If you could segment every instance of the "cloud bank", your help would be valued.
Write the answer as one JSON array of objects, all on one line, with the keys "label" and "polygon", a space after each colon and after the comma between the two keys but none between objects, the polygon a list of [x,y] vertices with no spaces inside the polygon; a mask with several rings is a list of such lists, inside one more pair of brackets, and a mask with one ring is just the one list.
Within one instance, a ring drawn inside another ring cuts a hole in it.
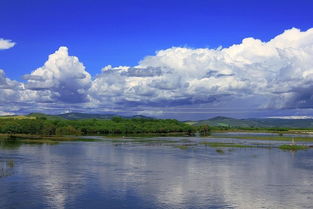
[{"label": "cloud bank", "polygon": [[59,110],[69,106],[77,110],[96,111],[100,112],[110,110],[122,111],[126,109],[142,109],[144,113],[150,108],[159,112],[158,108],[171,107],[196,107],[229,108],[230,110],[243,109],[311,109],[313,104],[313,28],[306,31],[292,28],[266,42],[253,38],[244,38],[240,44],[235,44],[227,48],[220,48],[216,49],[202,48],[195,49],[180,47],[174,47],[156,52],[154,56],[147,56],[140,61],[137,66],[105,66],[99,74],[92,78],[78,58],[69,55],[67,47],[60,47],[55,53],[51,54],[43,66],[24,76],[25,82],[12,81],[4,76],[4,72],[0,70],[0,93],[3,103],[14,102],[17,107],[21,104],[37,104],[32,108],[41,108],[51,110]]},{"label": "cloud bank", "polygon": [[0,38],[0,50],[8,49],[14,47],[16,43],[12,42],[11,40],[7,40]]}]

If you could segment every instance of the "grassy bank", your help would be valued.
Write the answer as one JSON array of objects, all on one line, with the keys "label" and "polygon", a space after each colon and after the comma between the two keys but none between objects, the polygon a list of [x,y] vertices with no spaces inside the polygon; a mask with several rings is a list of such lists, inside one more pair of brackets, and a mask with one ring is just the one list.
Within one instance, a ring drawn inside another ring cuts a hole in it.
[{"label": "grassy bank", "polygon": [[[291,141],[293,138],[293,137],[287,136],[242,136],[234,135],[230,136],[224,135],[226,136],[210,136],[210,138],[231,138],[251,140],[263,140],[280,141]],[[294,142],[313,142],[313,137],[294,137]]]},{"label": "grassy bank", "polygon": [[69,141],[76,140],[79,138],[76,136],[43,136],[39,135],[21,134],[13,134],[15,135],[9,134],[0,134],[0,140],[43,140],[60,141]]},{"label": "grassy bank", "polygon": [[[150,146],[172,146],[178,148],[182,150],[186,150],[192,147],[199,147],[203,146],[220,149],[225,148],[278,148],[284,150],[290,150],[292,151],[303,150],[311,148],[310,146],[298,145],[290,145],[288,144],[279,146],[270,144],[258,144],[234,143],[227,142],[198,141],[192,140],[192,138],[185,138],[179,139],[175,138],[171,139],[170,138],[142,137],[123,137],[119,136],[111,137],[105,137],[97,139],[90,136],[90,138],[86,137],[76,136],[42,136],[38,135],[16,134],[15,135],[1,134],[0,137],[0,143],[1,147],[12,147],[12,148],[20,146],[22,144],[47,144],[52,145],[57,144],[61,142],[72,141],[99,141],[103,142],[112,143],[117,146],[126,144],[130,144],[134,143],[139,144]],[[293,137],[281,136],[211,136],[217,138],[232,138],[243,139],[250,140],[248,139],[268,140],[287,141],[291,141]],[[293,141],[313,141],[313,136],[312,138],[306,137],[298,137]]]},{"label": "grassy bank", "polygon": [[221,129],[214,127],[212,127],[211,130],[212,133],[220,133],[235,132],[254,133],[266,133],[285,134],[313,134],[313,129],[280,129],[282,130],[276,129],[269,129],[263,128],[265,129],[260,128],[256,129],[247,129],[235,128],[225,129]]},{"label": "grassy bank", "polygon": [[309,146],[301,145],[282,145],[278,147],[283,150],[293,151],[304,150],[311,148]]},{"label": "grassy bank", "polygon": [[52,145],[60,143],[58,142],[73,141],[99,141],[98,139],[90,138],[83,138],[76,136],[43,136],[35,135],[19,134],[11,135],[5,134],[1,134],[0,137],[0,143],[3,145],[9,145],[34,144],[47,144]]},{"label": "grassy bank", "polygon": [[225,147],[240,148],[257,148],[257,146],[253,145],[235,144],[237,143],[229,143],[213,142],[201,142],[198,144],[203,145],[216,148],[219,147]]}]

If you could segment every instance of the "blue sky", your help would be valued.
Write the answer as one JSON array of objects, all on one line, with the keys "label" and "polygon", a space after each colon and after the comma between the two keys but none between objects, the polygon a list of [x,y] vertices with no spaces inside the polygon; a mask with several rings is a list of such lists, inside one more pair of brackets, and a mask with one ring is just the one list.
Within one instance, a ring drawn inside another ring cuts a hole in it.
[{"label": "blue sky", "polygon": [[305,1],[255,1],[251,0],[241,1],[220,0],[210,1],[198,0],[188,1],[180,0],[174,1],[169,0],[163,1],[123,0],[102,1],[60,0],[47,1],[33,0],[28,1],[2,0],[0,18],[5,24],[1,24],[0,33],[2,38],[10,39],[18,44],[9,51],[0,51],[0,58],[1,68],[5,69],[8,76],[15,79],[21,79],[22,75],[41,66],[49,54],[54,51],[60,46],[68,46],[73,54],[79,57],[92,75],[97,74],[102,67],[109,64],[114,66],[125,65],[134,65],[145,56],[153,55],[155,51],[175,46],[186,46],[194,48],[201,47],[208,47],[229,46],[236,43],[240,43],[244,37],[254,37],[266,41],[287,29],[295,27],[305,30],[312,27],[313,13],[313,2],[309,0]]},{"label": "blue sky", "polygon": [[[120,66],[136,66],[148,56],[157,56],[156,51],[178,47],[195,50],[200,48],[215,49],[220,46],[227,48],[235,44],[240,44],[244,38],[252,37],[266,43],[286,30],[296,28],[303,32],[313,27],[313,2],[309,0],[289,1],[257,1],[203,0],[183,1],[185,0],[149,1],[136,0],[112,1],[49,0],[45,1],[33,0],[26,1],[8,0],[2,0],[0,18],[3,22],[0,28],[0,38],[13,41],[17,44],[10,49],[0,50],[0,69],[4,70],[6,78],[25,86],[32,82],[22,77],[43,66],[48,59],[48,55],[52,54],[62,46],[67,46],[70,56],[76,56],[85,67],[92,80],[101,74],[101,68],[112,64],[112,68]],[[122,108],[123,101],[125,107],[141,106],[143,105],[157,111],[161,103],[165,103],[167,108],[181,106],[211,108],[212,100],[224,100],[222,95],[233,94],[229,89],[224,94],[220,92],[211,99],[200,99],[179,95],[175,104],[164,97],[159,101],[151,101],[146,98],[132,98],[129,105],[129,100],[110,103],[111,110]],[[47,102],[42,106],[38,106],[38,111],[48,111],[57,112],[70,104],[75,109],[75,103],[58,99],[50,95],[49,102],[55,104],[48,107]],[[297,111],[284,108],[278,108],[284,114],[311,114],[307,107],[311,102],[305,101],[305,108],[297,106]],[[256,114],[252,111],[248,114],[242,114],[242,116],[272,116],[267,105],[266,111]],[[17,106],[14,110],[5,109],[1,111],[11,113],[28,112],[24,109]],[[97,106],[90,105],[82,110],[87,111],[103,112]],[[145,67],[161,67],[156,64],[149,64],[145,61]],[[49,97],[40,91],[34,93],[42,95],[36,97]],[[239,99],[236,106],[234,110],[241,106]],[[292,89],[298,89],[304,86],[297,86]],[[208,117],[215,114],[207,114],[203,117]],[[56,91],[59,89],[54,87],[51,91]],[[230,108],[226,103],[227,97],[225,103],[225,108]],[[83,88],[90,88],[91,83]],[[71,95],[76,90],[71,89]],[[210,90],[207,94],[213,94]],[[277,104],[274,109],[277,112]],[[182,117],[173,114],[174,117]],[[103,101],[98,102],[105,105]]]}]

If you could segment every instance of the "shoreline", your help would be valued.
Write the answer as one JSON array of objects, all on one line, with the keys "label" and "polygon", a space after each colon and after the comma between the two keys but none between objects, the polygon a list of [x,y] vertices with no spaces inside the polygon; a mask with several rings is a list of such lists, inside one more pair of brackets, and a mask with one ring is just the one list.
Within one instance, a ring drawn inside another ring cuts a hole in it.
[{"label": "shoreline", "polygon": [[[272,134],[274,132],[262,131],[264,132],[245,131],[239,130],[235,131],[213,131],[210,136],[190,136],[181,133],[159,134],[139,134],[125,135],[100,135],[56,136],[47,136],[24,134],[0,134],[0,145],[5,146],[8,144],[18,146],[22,144],[43,144],[54,145],[63,142],[75,141],[92,142],[107,142],[111,143],[115,146],[134,143],[148,145],[159,145],[170,146],[185,150],[200,146],[205,146],[215,148],[271,148],[276,148],[287,151],[307,150],[313,148],[313,144],[301,144],[301,142],[313,142],[313,137],[294,136],[290,136],[279,135],[282,133],[274,133],[277,135],[252,135],[256,133]],[[270,141],[279,141],[285,143],[278,145],[271,145],[250,143],[249,140]],[[230,139],[248,140],[236,143],[223,141],[222,139]],[[201,140],[189,140],[188,138],[198,138]],[[234,134],[229,135],[225,135],[230,132]],[[238,133],[245,133],[246,135],[241,135]],[[210,141],[210,139],[214,139],[218,141]],[[222,135],[213,135],[220,133]],[[251,137],[247,134],[251,133]],[[177,137],[185,137],[181,139]]]}]

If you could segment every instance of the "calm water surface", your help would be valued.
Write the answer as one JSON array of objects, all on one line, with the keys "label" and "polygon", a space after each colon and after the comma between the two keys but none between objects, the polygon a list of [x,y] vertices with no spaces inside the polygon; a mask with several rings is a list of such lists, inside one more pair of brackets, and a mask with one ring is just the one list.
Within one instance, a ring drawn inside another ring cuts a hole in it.
[{"label": "calm water surface", "polygon": [[77,208],[136,208],[234,208],[312,208],[313,202],[313,150],[299,151],[295,153],[282,151],[278,149],[238,148],[223,148],[224,153],[217,152],[215,148],[199,146],[187,150],[183,150],[170,146],[150,146],[139,144],[114,145],[108,142],[67,142],[56,145],[26,145],[0,147],[0,208],[6,209]]}]

